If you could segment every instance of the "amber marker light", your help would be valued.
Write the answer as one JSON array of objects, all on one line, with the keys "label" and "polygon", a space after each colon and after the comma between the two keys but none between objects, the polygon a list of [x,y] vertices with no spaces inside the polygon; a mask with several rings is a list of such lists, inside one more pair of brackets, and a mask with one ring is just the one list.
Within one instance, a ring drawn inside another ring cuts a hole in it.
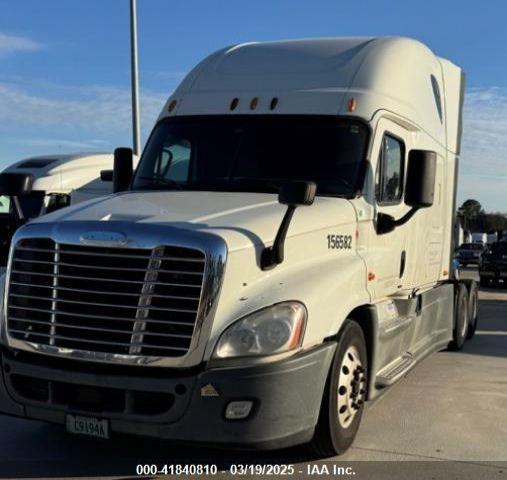
[{"label": "amber marker light", "polygon": [[172,112],[175,108],[177,104],[177,100],[172,100],[169,105],[168,108],[168,112]]},{"label": "amber marker light", "polygon": [[348,110],[349,112],[353,112],[355,111],[357,106],[357,102],[356,102],[355,98],[350,98],[348,101]]},{"label": "amber marker light", "polygon": [[374,273],[373,272],[369,272],[368,275],[368,281],[373,281],[376,277]]},{"label": "amber marker light", "polygon": [[235,99],[234,97],[230,104],[230,110],[233,111],[235,110],[238,105],[239,101],[240,100],[236,97]]}]

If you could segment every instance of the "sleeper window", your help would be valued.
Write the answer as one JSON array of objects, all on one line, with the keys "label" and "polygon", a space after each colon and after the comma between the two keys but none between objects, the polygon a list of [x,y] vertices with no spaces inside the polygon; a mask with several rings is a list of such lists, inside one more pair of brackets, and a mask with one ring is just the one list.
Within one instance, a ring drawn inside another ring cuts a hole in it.
[{"label": "sleeper window", "polygon": [[376,196],[379,204],[398,203],[401,199],[403,191],[404,163],[404,157],[405,151],[404,144],[399,140],[389,135],[385,135],[382,144],[379,161],[379,167],[377,171],[376,188]]}]

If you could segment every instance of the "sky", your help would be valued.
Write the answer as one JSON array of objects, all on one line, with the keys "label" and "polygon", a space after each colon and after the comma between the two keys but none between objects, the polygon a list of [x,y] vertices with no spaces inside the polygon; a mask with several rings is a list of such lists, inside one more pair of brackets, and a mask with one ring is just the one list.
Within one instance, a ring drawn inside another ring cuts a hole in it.
[{"label": "sky", "polygon": [[[410,2],[403,0],[363,0],[356,2],[337,0],[213,0],[138,0],[138,20],[142,137],[144,143],[165,100],[189,70],[206,55],[222,47],[242,42],[311,37],[403,35],[413,37],[425,43],[438,55],[449,59],[466,70],[467,80],[458,204],[471,197],[479,200],[487,211],[507,211],[507,27],[507,1],[495,0],[481,3],[449,0]],[[117,146],[128,146],[132,144],[130,91],[129,0],[0,0],[0,169],[17,160],[34,155],[87,151],[111,151]]]}]

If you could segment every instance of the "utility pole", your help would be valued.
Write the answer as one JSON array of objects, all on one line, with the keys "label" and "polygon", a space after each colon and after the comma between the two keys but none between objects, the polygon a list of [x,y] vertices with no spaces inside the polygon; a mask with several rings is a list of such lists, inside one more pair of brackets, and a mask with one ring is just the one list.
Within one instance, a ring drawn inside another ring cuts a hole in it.
[{"label": "utility pole", "polygon": [[131,55],[131,86],[132,108],[132,120],[133,142],[133,154],[140,156],[140,146],[141,142],[140,137],[139,99],[138,57],[137,42],[137,15],[136,0],[130,0],[130,33]]}]

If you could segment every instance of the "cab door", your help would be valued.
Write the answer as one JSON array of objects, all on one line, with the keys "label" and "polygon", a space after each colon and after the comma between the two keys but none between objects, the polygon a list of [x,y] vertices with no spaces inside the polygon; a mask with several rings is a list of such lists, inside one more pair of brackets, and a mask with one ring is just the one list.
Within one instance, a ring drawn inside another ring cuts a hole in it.
[{"label": "cab door", "polygon": [[409,228],[407,224],[396,227],[393,231],[386,233],[379,233],[376,226],[379,213],[389,215],[396,219],[400,218],[410,209],[404,202],[404,195],[405,177],[407,162],[407,154],[410,147],[410,135],[403,127],[387,119],[381,119],[378,124],[372,154],[372,163],[374,167],[374,206],[373,231],[371,246],[373,251],[372,266],[375,277],[375,294],[377,298],[391,295],[402,289],[409,276],[408,267],[410,260]]}]

